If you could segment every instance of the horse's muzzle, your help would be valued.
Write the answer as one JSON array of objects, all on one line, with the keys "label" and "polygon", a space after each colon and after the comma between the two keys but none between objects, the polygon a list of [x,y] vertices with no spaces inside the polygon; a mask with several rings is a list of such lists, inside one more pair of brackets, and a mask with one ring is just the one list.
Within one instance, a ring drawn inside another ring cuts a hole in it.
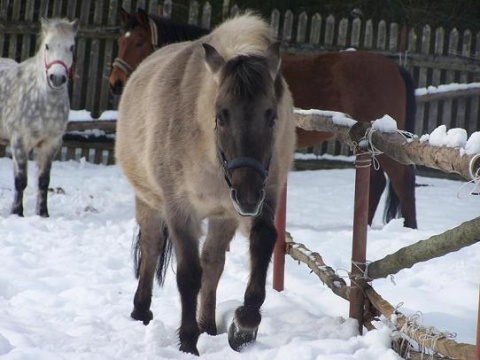
[{"label": "horse's muzzle", "polygon": [[263,189],[260,190],[259,198],[255,201],[240,201],[237,196],[238,192],[235,188],[230,188],[230,196],[234,206],[235,210],[242,216],[257,216],[261,213],[265,197],[265,190]]},{"label": "horse's muzzle", "polygon": [[110,89],[112,93],[112,94],[117,95],[121,95],[123,90],[123,82],[120,80],[116,80],[114,84],[112,85],[110,85]]},{"label": "horse's muzzle", "polygon": [[63,87],[67,82],[67,78],[66,75],[62,74],[55,74],[53,73],[48,76],[48,81],[51,87],[55,89],[59,89]]}]

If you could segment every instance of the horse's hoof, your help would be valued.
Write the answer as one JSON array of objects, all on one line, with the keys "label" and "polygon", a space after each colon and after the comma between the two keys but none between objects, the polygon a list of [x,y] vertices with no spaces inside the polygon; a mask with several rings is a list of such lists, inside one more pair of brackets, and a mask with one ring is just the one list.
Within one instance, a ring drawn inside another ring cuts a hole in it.
[{"label": "horse's hoof", "polygon": [[141,321],[142,321],[144,325],[148,325],[149,323],[153,318],[153,313],[149,310],[146,311],[141,313],[135,309],[134,309],[131,314],[131,316],[134,320]]},{"label": "horse's hoof", "polygon": [[241,329],[236,323],[235,318],[229,327],[228,334],[228,339],[230,347],[234,350],[238,352],[247,346],[255,342],[257,336],[258,328],[248,329]]},{"label": "horse's hoof", "polygon": [[199,353],[197,348],[196,345],[189,342],[184,342],[186,343],[181,343],[179,350],[183,352],[192,354],[198,356],[199,356]]}]

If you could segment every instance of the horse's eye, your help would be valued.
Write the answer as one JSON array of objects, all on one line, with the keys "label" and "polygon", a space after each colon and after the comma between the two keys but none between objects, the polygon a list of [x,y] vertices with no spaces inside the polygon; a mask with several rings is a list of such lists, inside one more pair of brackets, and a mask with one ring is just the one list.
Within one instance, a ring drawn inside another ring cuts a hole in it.
[{"label": "horse's eye", "polygon": [[267,123],[269,126],[273,127],[277,118],[277,114],[275,110],[270,108],[265,111],[265,119]]},{"label": "horse's eye", "polygon": [[216,118],[216,122],[218,126],[225,126],[228,121],[229,117],[229,112],[227,109],[223,109],[217,113]]},{"label": "horse's eye", "polygon": [[73,54],[75,47],[74,45],[71,45],[70,49],[70,53],[71,51]]},{"label": "horse's eye", "polygon": [[45,44],[45,48],[48,52],[49,48],[49,45],[47,44]]}]

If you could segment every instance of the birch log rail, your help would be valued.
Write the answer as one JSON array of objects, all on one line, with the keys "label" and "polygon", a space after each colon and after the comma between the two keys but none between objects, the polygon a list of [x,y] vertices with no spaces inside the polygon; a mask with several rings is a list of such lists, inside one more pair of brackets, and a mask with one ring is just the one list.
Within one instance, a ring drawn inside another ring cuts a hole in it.
[{"label": "birch log rail", "polygon": [[296,116],[297,126],[307,130],[314,131],[331,132],[333,137],[347,144],[352,147],[364,140],[368,131],[371,131],[371,142],[374,147],[383,153],[399,162],[408,165],[413,164],[422,165],[449,173],[455,173],[460,175],[467,180],[473,180],[475,175],[480,170],[480,156],[477,154],[472,155],[462,154],[458,148],[433,146],[426,142],[421,142],[417,136],[407,140],[403,135],[396,133],[388,133],[372,130],[372,125],[364,122],[355,122],[354,126],[336,123],[333,118],[329,113],[325,114],[321,111],[313,111],[309,112],[296,110]]}]

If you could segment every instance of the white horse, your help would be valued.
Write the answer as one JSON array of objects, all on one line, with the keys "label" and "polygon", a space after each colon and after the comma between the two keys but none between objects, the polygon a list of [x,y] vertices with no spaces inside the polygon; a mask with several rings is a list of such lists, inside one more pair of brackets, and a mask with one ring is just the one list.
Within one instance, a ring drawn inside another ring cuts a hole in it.
[{"label": "white horse", "polygon": [[0,59],[0,137],[10,141],[14,166],[15,192],[11,213],[23,216],[23,194],[27,184],[27,163],[29,155],[33,150],[37,149],[37,167],[38,189],[36,213],[43,217],[48,217],[47,198],[48,187],[50,180],[51,164],[62,144],[62,138],[66,128],[70,106],[67,83],[72,71],[75,46],[75,37],[79,27],[78,19],[71,22],[65,19],[42,19],[41,26],[40,45],[36,55],[19,64],[11,59]]}]

